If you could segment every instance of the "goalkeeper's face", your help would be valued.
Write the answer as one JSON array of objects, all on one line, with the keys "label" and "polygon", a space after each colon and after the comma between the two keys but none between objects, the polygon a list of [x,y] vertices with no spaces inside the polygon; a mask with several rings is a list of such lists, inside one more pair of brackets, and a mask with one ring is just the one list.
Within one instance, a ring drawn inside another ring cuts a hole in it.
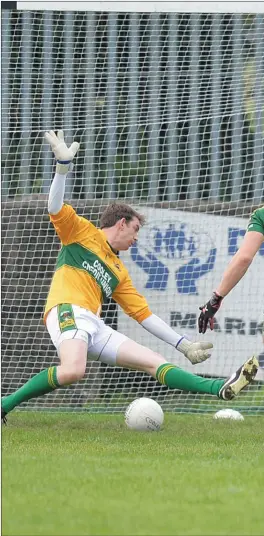
[{"label": "goalkeeper's face", "polygon": [[138,237],[138,233],[140,229],[140,223],[138,218],[134,217],[130,222],[126,222],[125,218],[122,218],[118,223],[118,232],[116,238],[117,246],[116,246],[119,251],[126,251],[136,242]]}]

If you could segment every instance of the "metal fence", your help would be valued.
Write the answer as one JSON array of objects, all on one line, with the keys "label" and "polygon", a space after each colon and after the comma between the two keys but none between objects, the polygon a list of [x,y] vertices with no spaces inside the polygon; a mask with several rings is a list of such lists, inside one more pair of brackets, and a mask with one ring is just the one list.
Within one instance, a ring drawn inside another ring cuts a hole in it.
[{"label": "metal fence", "polygon": [[256,204],[264,198],[263,159],[264,99],[264,15],[180,14],[20,12],[3,10],[2,18],[2,196],[7,197],[48,192],[53,166],[52,157],[43,146],[43,132],[47,129],[65,128],[69,140],[74,135],[82,144],[72,180],[68,182],[68,194],[82,198],[92,195],[101,198],[121,197],[127,193],[153,201],[205,199],[220,201],[251,201]]}]

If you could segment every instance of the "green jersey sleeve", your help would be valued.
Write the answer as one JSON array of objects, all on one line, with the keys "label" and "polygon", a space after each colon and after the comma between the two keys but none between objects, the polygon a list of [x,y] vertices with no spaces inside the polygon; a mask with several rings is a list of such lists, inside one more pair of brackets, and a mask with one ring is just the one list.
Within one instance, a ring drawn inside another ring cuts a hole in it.
[{"label": "green jersey sleeve", "polygon": [[247,231],[256,231],[262,233],[264,236],[264,206],[257,209],[253,212],[251,216],[247,227]]}]

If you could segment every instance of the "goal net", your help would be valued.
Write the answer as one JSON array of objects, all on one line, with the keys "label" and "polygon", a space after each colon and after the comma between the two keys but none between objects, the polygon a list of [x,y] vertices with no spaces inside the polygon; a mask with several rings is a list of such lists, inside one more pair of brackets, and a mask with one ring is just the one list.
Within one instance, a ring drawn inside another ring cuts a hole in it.
[{"label": "goal net", "polygon": [[[98,225],[100,213],[111,200],[119,200],[129,203],[147,216],[147,225],[140,231],[138,243],[120,256],[127,266],[136,287],[148,300],[151,310],[179,332],[194,340],[205,339],[213,342],[214,350],[211,359],[194,367],[178,352],[145,331],[111,300],[104,305],[104,318],[108,324],[161,354],[169,361],[189,371],[209,377],[227,377],[253,354],[259,355],[261,367],[256,380],[231,406],[253,414],[264,412],[264,354],[262,336],[264,245],[259,251],[247,274],[225,300],[217,316],[216,330],[203,336],[198,334],[197,321],[200,306],[208,300],[228,263],[239,247],[251,211],[264,203],[263,154],[264,117],[264,15],[258,14],[191,13],[157,12],[59,11],[37,11],[2,10],[2,394],[10,394],[42,369],[59,362],[43,322],[43,312],[60,245],[47,213],[47,198],[55,168],[52,153],[42,137],[46,130],[64,128],[66,143],[78,139],[80,147],[73,172],[67,178],[66,199],[79,213]],[[170,390],[145,374],[107,366],[96,362],[88,362],[85,378],[79,383],[24,404],[22,408],[119,412],[133,399],[140,396],[154,397],[166,411],[191,412],[211,412],[224,405],[212,397]]]}]

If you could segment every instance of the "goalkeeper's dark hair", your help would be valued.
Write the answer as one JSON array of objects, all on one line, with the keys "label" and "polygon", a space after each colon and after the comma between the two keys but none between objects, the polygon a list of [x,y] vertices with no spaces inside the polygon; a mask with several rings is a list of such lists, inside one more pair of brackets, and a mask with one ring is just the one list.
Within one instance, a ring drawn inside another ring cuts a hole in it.
[{"label": "goalkeeper's dark hair", "polygon": [[143,226],[145,222],[145,217],[141,214],[136,211],[128,205],[123,203],[110,203],[103,212],[100,218],[100,227],[101,229],[105,228],[109,228],[113,226],[120,220],[124,217],[128,224],[135,216],[139,221],[141,226]]}]

